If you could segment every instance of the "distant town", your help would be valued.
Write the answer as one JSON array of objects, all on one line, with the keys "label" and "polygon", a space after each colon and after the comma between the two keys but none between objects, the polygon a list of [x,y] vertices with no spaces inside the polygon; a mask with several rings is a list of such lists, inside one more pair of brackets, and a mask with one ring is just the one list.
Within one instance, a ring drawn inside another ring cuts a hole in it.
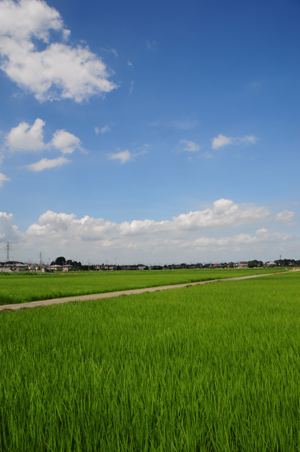
[{"label": "distant town", "polygon": [[187,263],[164,265],[152,265],[148,266],[143,264],[127,265],[120,265],[104,263],[95,265],[83,265],[78,261],[66,260],[63,256],[59,257],[48,265],[41,262],[39,263],[28,263],[11,260],[0,262],[0,272],[40,272],[44,273],[49,272],[88,271],[110,271],[157,270],[190,269],[203,269],[201,268],[212,269],[241,268],[282,267],[300,267],[300,260],[290,259],[282,259],[264,262],[259,260],[232,262],[187,264]]}]

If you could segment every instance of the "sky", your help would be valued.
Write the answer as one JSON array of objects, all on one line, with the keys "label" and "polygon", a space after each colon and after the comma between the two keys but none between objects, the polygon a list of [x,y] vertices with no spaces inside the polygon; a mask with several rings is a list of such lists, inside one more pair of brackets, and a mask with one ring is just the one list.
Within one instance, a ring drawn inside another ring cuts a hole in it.
[{"label": "sky", "polygon": [[85,263],[150,264],[245,261],[256,259],[265,261],[283,258],[300,259],[299,202],[300,138],[300,0],[195,1],[117,0],[47,0],[0,0],[0,261],[6,261],[8,241],[12,260],[39,262],[41,255],[46,264],[59,256]]}]

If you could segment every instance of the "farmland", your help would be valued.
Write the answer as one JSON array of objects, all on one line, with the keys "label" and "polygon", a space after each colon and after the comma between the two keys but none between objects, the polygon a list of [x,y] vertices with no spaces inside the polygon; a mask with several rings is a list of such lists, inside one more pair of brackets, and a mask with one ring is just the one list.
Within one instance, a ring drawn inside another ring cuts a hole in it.
[{"label": "farmland", "polygon": [[0,312],[0,451],[56,451],[150,451],[227,452],[298,451],[300,447],[300,386],[300,334],[299,323],[300,301],[300,276],[298,272],[248,280],[214,284],[82,303],[78,302],[28,310]]},{"label": "farmland", "polygon": [[223,278],[229,278],[239,276],[251,275],[284,270],[285,269],[256,269],[194,270],[140,271],[92,272],[78,272],[50,274],[0,274],[0,305],[11,304],[64,297],[98,293],[111,292],[122,290],[185,283]]}]

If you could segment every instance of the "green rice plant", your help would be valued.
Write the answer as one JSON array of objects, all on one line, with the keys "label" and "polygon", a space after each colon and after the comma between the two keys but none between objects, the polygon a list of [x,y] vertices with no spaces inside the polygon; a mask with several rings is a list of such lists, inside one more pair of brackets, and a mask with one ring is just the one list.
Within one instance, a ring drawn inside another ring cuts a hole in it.
[{"label": "green rice plant", "polygon": [[12,274],[4,275],[0,273],[0,305],[19,303],[56,298],[82,295],[117,291],[121,290],[160,286],[194,282],[206,280],[223,279],[241,276],[258,274],[277,271],[282,271],[282,269],[236,269],[212,270],[202,269],[200,270],[178,270],[150,271],[129,271],[107,272],[77,272],[50,274]]},{"label": "green rice plant", "polygon": [[298,451],[300,447],[300,341],[299,318],[300,306],[299,273],[240,281],[232,281],[118,298],[64,304],[0,313],[0,451],[115,451],[246,452]]}]

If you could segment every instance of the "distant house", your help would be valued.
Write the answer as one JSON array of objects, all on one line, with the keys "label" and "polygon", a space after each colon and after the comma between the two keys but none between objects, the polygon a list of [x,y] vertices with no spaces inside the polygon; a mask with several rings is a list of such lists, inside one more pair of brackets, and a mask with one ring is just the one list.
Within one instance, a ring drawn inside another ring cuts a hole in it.
[{"label": "distant house", "polygon": [[54,264],[50,266],[51,270],[56,271],[61,271],[63,270],[63,266],[62,265]]},{"label": "distant house", "polygon": [[265,267],[275,267],[278,265],[273,261],[269,261],[265,263]]},{"label": "distant house", "polygon": [[65,265],[62,267],[62,271],[64,272],[69,271],[73,269],[73,266],[71,265]]},{"label": "distant house", "polygon": [[242,262],[239,262],[238,268],[248,268],[248,262],[244,261],[240,261]]},{"label": "distant house", "polygon": [[0,267],[0,271],[3,272],[11,272],[11,267],[9,266],[2,266],[4,267]]},{"label": "distant house", "polygon": [[21,272],[26,271],[28,270],[28,266],[26,264],[18,263],[17,263],[15,267],[15,271],[17,272]]}]

